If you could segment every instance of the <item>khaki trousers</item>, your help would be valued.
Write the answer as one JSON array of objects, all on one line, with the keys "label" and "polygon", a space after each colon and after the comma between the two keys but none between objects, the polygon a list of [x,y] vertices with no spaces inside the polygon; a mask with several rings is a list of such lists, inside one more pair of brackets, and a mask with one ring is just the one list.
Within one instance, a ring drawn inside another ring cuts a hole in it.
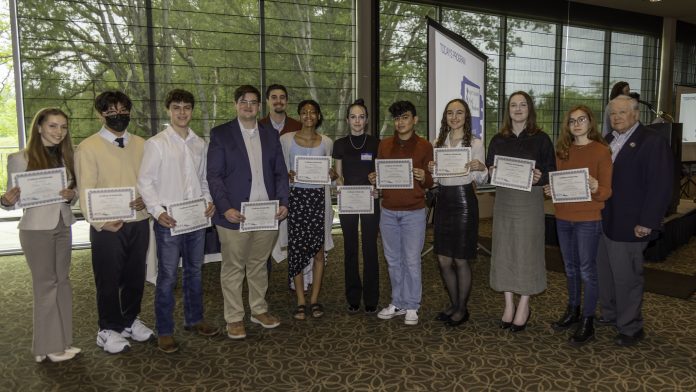
[{"label": "khaki trousers", "polygon": [[268,312],[268,307],[265,297],[268,286],[268,277],[266,263],[278,235],[278,231],[261,231],[241,233],[237,230],[233,230],[217,225],[217,229],[221,245],[221,251],[222,257],[220,278],[224,302],[224,316],[227,323],[243,321],[245,313],[242,294],[243,282],[246,275],[249,292],[249,304],[252,316]]}]

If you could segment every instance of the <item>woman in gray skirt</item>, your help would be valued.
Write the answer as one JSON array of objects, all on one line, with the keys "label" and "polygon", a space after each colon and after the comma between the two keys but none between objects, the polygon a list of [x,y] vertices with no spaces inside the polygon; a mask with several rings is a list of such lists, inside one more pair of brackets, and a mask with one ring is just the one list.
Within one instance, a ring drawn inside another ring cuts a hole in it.
[{"label": "woman in gray skirt", "polygon": [[[501,328],[517,332],[525,329],[531,314],[529,303],[530,296],[543,292],[546,288],[545,253],[545,222],[543,204],[543,187],[548,181],[548,172],[555,170],[554,148],[549,136],[536,125],[536,115],[532,99],[526,92],[518,91],[510,96],[502,128],[493,138],[489,144],[486,164],[493,175],[495,156],[502,156],[526,159],[535,161],[535,167],[533,171],[532,188],[530,192],[502,187],[497,187],[493,215],[493,230],[490,284],[494,290],[504,292],[505,307],[500,324]],[[521,297],[516,307],[514,302],[515,293]]]}]

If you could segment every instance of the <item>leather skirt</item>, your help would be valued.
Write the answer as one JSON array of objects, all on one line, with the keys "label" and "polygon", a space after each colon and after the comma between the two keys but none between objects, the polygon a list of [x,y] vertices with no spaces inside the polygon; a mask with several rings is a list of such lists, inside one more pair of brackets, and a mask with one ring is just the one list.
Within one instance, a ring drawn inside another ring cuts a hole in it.
[{"label": "leather skirt", "polygon": [[434,217],[434,252],[438,255],[460,259],[476,258],[477,250],[479,218],[478,201],[472,184],[457,186],[440,186],[436,201]]}]

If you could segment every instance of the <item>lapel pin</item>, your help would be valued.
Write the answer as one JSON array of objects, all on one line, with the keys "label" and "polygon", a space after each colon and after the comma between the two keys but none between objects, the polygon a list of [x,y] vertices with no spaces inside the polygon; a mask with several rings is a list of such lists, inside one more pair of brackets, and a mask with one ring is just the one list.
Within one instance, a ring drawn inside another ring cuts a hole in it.
[{"label": "lapel pin", "polygon": [[636,143],[634,142],[632,142],[628,145],[632,148],[636,147]]}]

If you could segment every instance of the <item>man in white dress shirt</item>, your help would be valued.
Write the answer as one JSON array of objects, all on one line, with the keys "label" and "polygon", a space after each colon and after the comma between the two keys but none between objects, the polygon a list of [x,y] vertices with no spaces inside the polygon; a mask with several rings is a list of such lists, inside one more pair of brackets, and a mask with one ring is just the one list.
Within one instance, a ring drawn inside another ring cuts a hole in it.
[{"label": "man in white dress shirt", "polygon": [[206,177],[207,143],[189,128],[195,102],[192,94],[186,90],[174,89],[168,93],[165,103],[170,122],[166,129],[145,142],[144,155],[138,178],[138,189],[149,212],[155,220],[154,229],[157,248],[158,270],[155,297],[155,313],[159,349],[167,353],[178,351],[178,346],[172,336],[174,331],[173,311],[175,304],[174,292],[177,282],[177,272],[181,256],[183,267],[183,286],[185,328],[204,336],[213,336],[219,333],[219,329],[205,322],[203,315],[203,295],[201,273],[204,256],[205,228],[182,234],[172,235],[171,229],[177,227],[177,221],[168,212],[166,206],[172,203],[188,200],[204,199],[205,210],[200,213],[210,218],[215,210],[208,188]]}]

